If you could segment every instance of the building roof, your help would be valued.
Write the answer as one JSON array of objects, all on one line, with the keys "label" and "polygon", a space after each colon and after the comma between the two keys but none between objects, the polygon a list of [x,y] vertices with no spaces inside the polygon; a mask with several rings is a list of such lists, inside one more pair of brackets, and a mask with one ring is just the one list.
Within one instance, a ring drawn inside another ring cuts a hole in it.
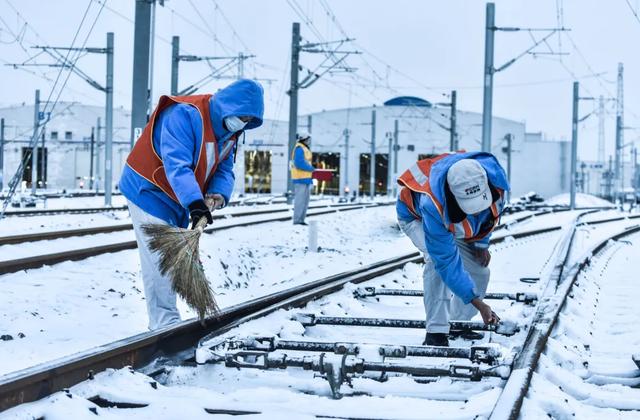
[{"label": "building roof", "polygon": [[432,103],[424,99],[412,96],[400,96],[391,99],[383,103],[386,106],[407,106],[428,107],[432,107]]}]

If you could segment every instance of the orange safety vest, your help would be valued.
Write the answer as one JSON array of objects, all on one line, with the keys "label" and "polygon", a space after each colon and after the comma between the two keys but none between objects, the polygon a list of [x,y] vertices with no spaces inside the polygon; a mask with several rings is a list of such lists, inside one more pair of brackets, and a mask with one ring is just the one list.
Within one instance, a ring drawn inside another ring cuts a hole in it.
[{"label": "orange safety vest", "polygon": [[[400,192],[400,199],[407,207],[412,214],[420,221],[421,217],[415,206],[412,194],[412,191],[424,194],[431,199],[446,226],[446,222],[442,203],[437,199],[430,186],[429,178],[432,166],[440,160],[454,154],[454,152],[442,154],[432,158],[424,159],[419,161],[403,173],[398,179],[398,184],[404,187]],[[474,236],[471,225],[466,217],[461,222],[448,224],[448,230],[454,234],[456,238],[464,239],[465,241],[471,242],[480,240],[493,231],[499,220],[498,204],[503,198],[503,192],[498,188],[499,198],[491,204],[490,208],[494,219],[492,225],[487,229]]]},{"label": "orange safety vest", "polygon": [[[211,122],[209,105],[212,94],[177,96],[161,96],[158,103],[142,133],[136,142],[126,161],[127,165],[139,175],[159,188],[177,203],[180,203],[167,177],[162,160],[153,145],[153,134],[155,122],[162,111],[174,104],[186,104],[194,107],[199,111],[202,121],[202,135],[199,146],[199,156],[193,169],[197,183],[204,195],[207,186],[219,163],[228,157],[237,142],[237,134],[230,138],[220,156],[218,149],[217,140]],[[213,148],[214,156],[213,163],[207,161],[207,148]]]}]

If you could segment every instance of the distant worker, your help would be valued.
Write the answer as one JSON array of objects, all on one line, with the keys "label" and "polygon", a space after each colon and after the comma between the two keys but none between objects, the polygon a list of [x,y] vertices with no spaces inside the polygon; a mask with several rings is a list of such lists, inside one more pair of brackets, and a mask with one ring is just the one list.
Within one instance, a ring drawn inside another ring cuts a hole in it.
[{"label": "distant worker", "polygon": [[[485,295],[490,275],[488,266],[491,256],[488,249],[491,233],[497,224],[504,205],[504,193],[510,189],[504,170],[491,153],[476,152],[472,153],[450,153],[419,161],[399,177],[398,182],[403,187],[396,205],[399,224],[402,230],[425,256],[425,263],[423,275],[426,319],[426,337],[423,345],[448,346],[450,333],[449,320],[469,320],[479,311],[485,324],[497,324],[500,319],[482,299]],[[470,331],[451,338],[482,339],[482,334]],[[452,291],[455,296],[452,302]]]},{"label": "distant worker", "polygon": [[291,176],[294,186],[294,206],[293,225],[308,225],[305,221],[310,199],[311,190],[313,182],[312,175],[315,168],[312,165],[312,153],[309,148],[311,137],[310,133],[302,132],[297,135],[297,142],[292,152],[292,158],[290,164]]},{"label": "distant worker", "polygon": [[162,96],[149,121],[128,157],[119,184],[122,192],[127,200],[138,245],[149,320],[149,329],[154,330],[181,320],[176,304],[176,296],[168,277],[160,273],[158,263],[159,256],[148,249],[146,236],[141,230],[141,225],[149,223],[164,224],[186,228],[191,218],[192,229],[202,217],[212,224],[211,210],[222,208],[229,203],[234,184],[233,169],[238,138],[244,131],[261,126],[263,121],[263,88],[256,82],[244,79],[236,81],[213,95],[209,94],[186,96]]}]

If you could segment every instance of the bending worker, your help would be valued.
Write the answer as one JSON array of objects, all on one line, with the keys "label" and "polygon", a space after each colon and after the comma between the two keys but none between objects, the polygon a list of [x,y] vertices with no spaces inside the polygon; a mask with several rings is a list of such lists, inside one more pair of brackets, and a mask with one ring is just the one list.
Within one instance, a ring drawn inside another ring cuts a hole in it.
[{"label": "bending worker", "polygon": [[[490,276],[488,265],[491,257],[488,249],[491,233],[498,223],[500,214],[504,206],[504,193],[510,189],[504,170],[492,154],[480,152],[468,153],[450,153],[419,161],[399,177],[398,183],[403,186],[396,207],[399,224],[402,230],[425,256],[425,264],[423,273],[426,320],[426,332],[425,345],[448,346],[449,330],[449,319],[469,320],[479,311],[485,324],[499,323],[499,318],[483,300]],[[481,339],[483,334],[472,332],[460,334],[464,339]]]},{"label": "bending worker", "polygon": [[304,132],[297,135],[297,142],[292,152],[292,158],[290,164],[291,176],[294,186],[294,206],[293,225],[307,225],[305,219],[309,204],[312,184],[313,184],[312,175],[315,168],[312,165],[312,153],[309,147],[311,138],[310,134]]},{"label": "bending worker", "polygon": [[176,306],[176,296],[168,277],[160,274],[157,254],[149,250],[146,237],[141,230],[141,225],[149,223],[164,224],[185,228],[192,222],[192,229],[202,217],[212,222],[210,206],[214,209],[222,208],[229,202],[234,183],[233,168],[239,135],[246,130],[258,127],[263,123],[263,89],[260,84],[250,80],[239,80],[214,94],[183,96],[162,96],[148,123],[128,157],[119,183],[121,191],[127,199],[140,255],[142,273],[149,319],[149,329],[153,330],[180,321],[180,315]]}]

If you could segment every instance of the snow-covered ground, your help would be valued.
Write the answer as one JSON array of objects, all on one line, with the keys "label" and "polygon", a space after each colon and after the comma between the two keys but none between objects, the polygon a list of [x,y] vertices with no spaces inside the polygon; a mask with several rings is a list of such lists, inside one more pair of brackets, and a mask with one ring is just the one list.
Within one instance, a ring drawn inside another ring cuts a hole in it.
[{"label": "snow-covered ground", "polygon": [[[35,241],[0,246],[0,261],[10,260],[55,252],[61,252],[136,240],[132,229],[109,233],[105,233],[47,240]],[[245,216],[238,218],[227,217],[222,219],[215,219],[211,226],[215,228],[234,226],[249,222],[261,222],[283,217],[292,217],[290,206],[282,205],[275,205],[268,208],[284,209],[288,211],[272,214],[268,213]],[[230,215],[247,211],[247,206],[237,208],[223,209],[220,214]],[[326,211],[327,207],[309,208],[308,217]],[[345,210],[352,208],[358,208],[358,205],[341,207],[339,208]],[[40,230],[35,230],[30,233],[44,232],[51,229],[44,228]],[[126,223],[119,222],[112,225],[122,225],[131,223],[129,218]]]},{"label": "snow-covered ground", "polygon": [[[76,262],[67,262],[44,268],[0,276],[0,305],[3,309],[0,315],[0,334],[10,334],[15,340],[0,342],[0,353],[8,357],[0,357],[0,374],[16,370],[133,335],[145,331],[147,320],[142,283],[138,274],[139,266],[137,249],[89,258]],[[320,253],[307,253],[307,229],[284,222],[267,223],[244,228],[234,228],[203,236],[201,244],[203,264],[221,305],[227,306],[299,284],[413,250],[411,243],[396,227],[394,208],[390,206],[318,216]],[[40,241],[38,251],[61,251],[58,241]],[[180,301],[180,309],[184,317],[193,317],[193,313]],[[64,243],[83,242],[92,237],[75,238]],[[234,220],[223,220],[219,223],[230,223]],[[26,337],[18,338],[21,332]]]},{"label": "snow-covered ground", "polygon": [[[500,392],[503,379],[491,378],[478,382],[456,381],[446,378],[427,384],[420,384],[407,377],[393,377],[382,383],[365,378],[353,380],[353,390],[344,385],[342,391],[349,396],[339,400],[332,400],[327,382],[309,372],[296,369],[281,371],[238,370],[218,365],[175,368],[154,390],[149,384],[150,378],[127,370],[109,371],[99,375],[96,380],[73,387],[71,393],[88,398],[97,394],[112,401],[150,404],[148,408],[127,410],[97,408],[98,414],[107,418],[120,418],[124,415],[130,418],[210,418],[203,408],[245,410],[262,412],[261,418],[314,418],[313,414],[363,418],[468,418],[489,413]],[[310,312],[327,315],[421,319],[424,315],[421,298],[389,297],[362,300],[354,299],[351,285],[336,294],[310,303],[305,308],[278,312],[242,325],[226,334],[238,336],[278,334],[282,339],[348,341],[419,345],[424,337],[424,331],[408,329],[382,329],[318,326],[305,329],[290,317],[297,312]],[[519,277],[537,277],[548,267],[551,250],[547,243],[556,241],[561,232],[553,232],[516,241],[507,241],[493,247],[491,292],[538,291],[542,285],[518,282]],[[41,415],[86,415],[88,403],[80,398],[60,398],[59,394],[53,397],[55,403],[25,405],[9,412],[37,417]],[[360,285],[415,289],[422,287],[421,264],[408,264],[405,268]],[[521,322],[535,311],[533,307],[502,301],[492,301],[494,308],[503,318]],[[524,330],[511,339],[488,333],[482,342],[491,342],[503,351],[507,359],[511,357],[512,347],[523,341],[526,334]],[[406,362],[433,365],[432,361],[409,358]],[[453,360],[440,359],[438,365],[449,365]],[[528,264],[522,264],[522,255],[529,255]],[[462,340],[452,340],[453,345],[466,345]],[[470,364],[463,360],[456,360],[456,364]]]},{"label": "snow-covered ground", "polygon": [[539,368],[534,375],[531,387],[522,409],[532,418],[585,419],[640,419],[640,371],[630,357],[640,350],[640,330],[637,325],[640,318],[640,307],[637,303],[638,291],[637,262],[640,257],[640,234],[635,234],[620,241],[611,243],[589,267],[579,275],[578,282],[564,308],[541,357]]},{"label": "snow-covered ground", "polygon": [[[613,203],[593,195],[581,193],[576,193],[576,207],[598,207],[602,206],[605,207],[609,206],[613,206]],[[563,193],[552,197],[546,200],[546,203],[550,205],[570,205],[570,195],[567,193]]]},{"label": "snow-covered ground", "polygon": [[84,214],[59,214],[36,216],[22,217],[18,218],[14,216],[7,217],[0,220],[0,236],[4,236],[28,234],[42,232],[58,231],[91,227],[104,226],[110,226],[130,223],[129,211],[123,210],[118,211],[108,211],[96,213]]},{"label": "snow-covered ground", "polygon": [[[105,196],[60,197],[45,198],[42,195],[36,202],[36,207],[18,207],[8,206],[7,211],[14,212],[45,209],[67,209],[90,208],[99,208],[105,206]],[[254,204],[274,204],[283,203],[285,199],[282,195],[260,194],[262,195],[250,194],[246,194],[241,197],[234,193],[231,199],[232,205],[241,204],[249,205]],[[339,201],[337,196],[327,196],[315,195],[310,198],[313,203],[330,203]],[[119,195],[112,195],[112,206],[115,207],[125,206],[127,204],[125,196]],[[376,197],[374,201],[387,201],[385,196]],[[366,201],[371,201],[367,196],[360,199]]]},{"label": "snow-covered ground", "polygon": [[[129,250],[41,268],[0,276],[0,306],[5,308],[0,316],[0,334],[11,335],[15,340],[0,343],[0,349],[13,358],[0,358],[0,374],[20,369],[130,336],[145,331],[147,318],[137,250]],[[227,306],[386,258],[415,251],[413,246],[397,227],[393,206],[318,216],[320,251],[316,254],[307,252],[307,230],[284,222],[267,223],[244,228],[238,227],[203,236],[201,248],[205,269],[222,306]],[[134,239],[132,231],[0,246],[0,260],[16,258]],[[562,212],[532,218],[496,233],[495,238],[555,224],[568,224],[576,214],[572,212]],[[181,301],[179,306],[184,318],[194,317],[193,313]],[[214,225],[238,223],[232,219],[216,220]],[[242,220],[266,218],[270,216],[251,216]]]},{"label": "snow-covered ground", "polygon": [[[124,210],[118,210],[87,214],[56,214],[37,216],[30,216],[26,218],[18,219],[12,216],[0,220],[0,236],[3,236],[84,228],[90,227],[109,226],[131,223],[128,211]],[[289,209],[293,207],[284,203],[275,203],[263,206],[245,205],[229,206],[223,209],[216,210],[216,214],[227,215],[252,211]],[[335,200],[323,198],[317,198],[311,202],[310,208],[335,204]],[[83,208],[78,204],[73,204],[68,208]],[[81,202],[87,198],[74,198]]]},{"label": "snow-covered ground", "polygon": [[[65,209],[88,208],[96,208],[105,206],[105,200],[104,196],[88,196],[84,197],[67,197],[43,198],[37,199],[35,207],[22,207],[24,208],[9,206],[6,211],[16,212],[21,211],[47,209]],[[118,207],[126,205],[126,198],[121,195],[112,195],[112,207]]]},{"label": "snow-covered ground", "polygon": [[[488,415],[500,391],[502,380],[496,378],[476,383],[444,379],[428,384],[417,384],[408,378],[391,378],[386,384],[358,378],[351,392],[366,391],[367,396],[352,396],[339,401],[328,399],[328,383],[308,372],[262,372],[254,370],[238,371],[211,365],[176,369],[155,389],[149,386],[150,378],[125,370],[111,371],[98,375],[100,379],[73,387],[72,392],[85,397],[95,395],[98,388],[103,397],[119,401],[139,400],[151,403],[148,408],[131,410],[98,409],[101,416],[120,419],[123,414],[137,418],[210,418],[202,412],[203,407],[246,409],[268,413],[267,418],[304,418],[312,412],[327,415],[385,418],[459,418]],[[146,330],[146,312],[136,249],[19,273],[0,275],[0,308],[0,335],[9,334],[14,339],[0,342],[0,375],[133,335]],[[203,262],[220,304],[224,307],[373,262],[414,251],[410,242],[397,228],[393,206],[320,216],[319,254],[306,252],[307,230],[284,221],[226,230],[202,236]],[[518,278],[542,276],[551,269],[550,258],[561,232],[557,231],[515,241],[508,240],[493,247],[491,292],[539,291],[542,285],[518,282]],[[421,344],[423,331],[390,329],[385,334],[347,331],[342,327],[317,326],[306,329],[288,318],[294,311],[282,311],[240,326],[234,334],[280,334],[282,338],[327,340],[329,336],[337,341],[373,340],[391,343]],[[303,311],[345,316],[383,316],[421,320],[423,313],[420,298],[381,297],[379,303],[364,302],[353,299],[350,286],[336,295],[310,303]],[[86,400],[55,394],[45,404],[26,405],[8,413],[37,417],[46,412],[46,418],[93,418]],[[611,233],[639,222],[633,219],[613,223],[580,227],[577,231],[572,261],[577,260],[586,249]],[[421,288],[421,265],[411,264],[400,270],[365,284],[390,287]],[[532,218],[496,233],[496,237],[553,225],[568,225],[577,212],[561,212]],[[533,312],[533,308],[500,300],[493,305],[503,319],[522,321]],[[122,220],[104,214],[61,216],[74,227],[111,220],[126,222],[126,211]],[[51,241],[40,241],[37,249],[0,248],[1,259],[9,254],[59,251],[62,244]],[[522,332],[512,341],[491,333],[487,338],[503,347],[507,355],[524,337]],[[550,412],[538,399],[533,398],[531,414]],[[583,218],[593,220],[618,215],[614,210]],[[60,229],[64,222],[43,223],[40,229]],[[179,305],[184,317],[192,317],[193,313],[181,301]],[[76,247],[85,245],[78,237],[66,241]],[[526,214],[520,214],[504,216],[503,223]],[[216,222],[233,223],[231,219]],[[0,234],[6,234],[0,223]],[[82,216],[87,219],[70,220]]]}]

